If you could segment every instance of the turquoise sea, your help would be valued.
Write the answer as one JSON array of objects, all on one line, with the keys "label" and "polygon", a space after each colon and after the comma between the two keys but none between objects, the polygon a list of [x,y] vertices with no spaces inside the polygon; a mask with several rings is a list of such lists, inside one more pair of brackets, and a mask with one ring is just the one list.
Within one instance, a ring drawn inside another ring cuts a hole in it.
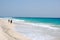
[{"label": "turquoise sea", "polygon": [[31,22],[42,23],[49,23],[56,24],[60,24],[60,18],[45,18],[33,17],[14,17],[14,18],[23,20]]}]

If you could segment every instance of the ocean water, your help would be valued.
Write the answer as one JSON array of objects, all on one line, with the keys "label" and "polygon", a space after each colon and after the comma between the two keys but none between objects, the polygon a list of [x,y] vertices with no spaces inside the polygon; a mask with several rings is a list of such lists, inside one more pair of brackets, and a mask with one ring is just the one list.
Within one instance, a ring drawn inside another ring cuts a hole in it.
[{"label": "ocean water", "polygon": [[42,23],[49,24],[60,25],[60,18],[45,18],[33,17],[15,17],[16,19],[23,20],[27,22],[38,23]]},{"label": "ocean water", "polygon": [[32,17],[14,17],[12,18],[13,22],[17,25],[16,26],[15,30],[18,32],[23,34],[23,35],[28,37],[32,39],[33,40],[60,40],[60,18],[46,18]]},{"label": "ocean water", "polygon": [[49,23],[60,24],[60,18],[45,18],[33,17],[16,17],[14,18],[19,19],[32,22],[37,22],[40,23],[38,22]]}]

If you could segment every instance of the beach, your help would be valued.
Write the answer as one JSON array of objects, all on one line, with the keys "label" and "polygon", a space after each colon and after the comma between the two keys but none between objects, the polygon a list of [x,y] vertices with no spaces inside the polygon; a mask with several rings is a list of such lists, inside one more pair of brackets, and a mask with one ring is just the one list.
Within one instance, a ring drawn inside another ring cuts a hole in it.
[{"label": "beach", "polygon": [[60,28],[55,27],[51,27],[51,25],[47,24],[49,25],[44,24],[40,24],[32,23],[30,21],[30,23],[23,20],[19,20],[13,19],[12,20],[13,22],[12,23],[8,22],[9,21],[7,20],[12,18],[0,18],[0,40],[60,40]]},{"label": "beach", "polygon": [[0,40],[31,40],[31,39],[27,37],[22,34],[19,33],[13,30],[13,29],[15,25],[16,24],[10,23],[9,24],[8,19],[6,19],[0,18]]}]

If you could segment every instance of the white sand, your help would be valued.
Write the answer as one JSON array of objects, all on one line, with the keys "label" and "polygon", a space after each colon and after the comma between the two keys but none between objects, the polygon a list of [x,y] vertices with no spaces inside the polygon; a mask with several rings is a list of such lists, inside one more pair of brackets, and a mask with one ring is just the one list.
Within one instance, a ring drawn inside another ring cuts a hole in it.
[{"label": "white sand", "polygon": [[8,22],[8,21],[4,19],[0,19],[0,40],[31,40],[31,39],[27,37],[22,34],[18,33],[15,31],[13,29],[15,25],[12,23],[12,24]]}]

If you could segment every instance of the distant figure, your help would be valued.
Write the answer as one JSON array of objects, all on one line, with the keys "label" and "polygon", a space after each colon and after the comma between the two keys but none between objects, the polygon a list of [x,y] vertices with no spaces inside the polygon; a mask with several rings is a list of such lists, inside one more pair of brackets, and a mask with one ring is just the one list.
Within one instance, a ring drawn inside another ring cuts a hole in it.
[{"label": "distant figure", "polygon": [[12,20],[8,20],[8,22],[12,23]]},{"label": "distant figure", "polygon": [[10,23],[12,23],[12,20],[10,20]]}]

